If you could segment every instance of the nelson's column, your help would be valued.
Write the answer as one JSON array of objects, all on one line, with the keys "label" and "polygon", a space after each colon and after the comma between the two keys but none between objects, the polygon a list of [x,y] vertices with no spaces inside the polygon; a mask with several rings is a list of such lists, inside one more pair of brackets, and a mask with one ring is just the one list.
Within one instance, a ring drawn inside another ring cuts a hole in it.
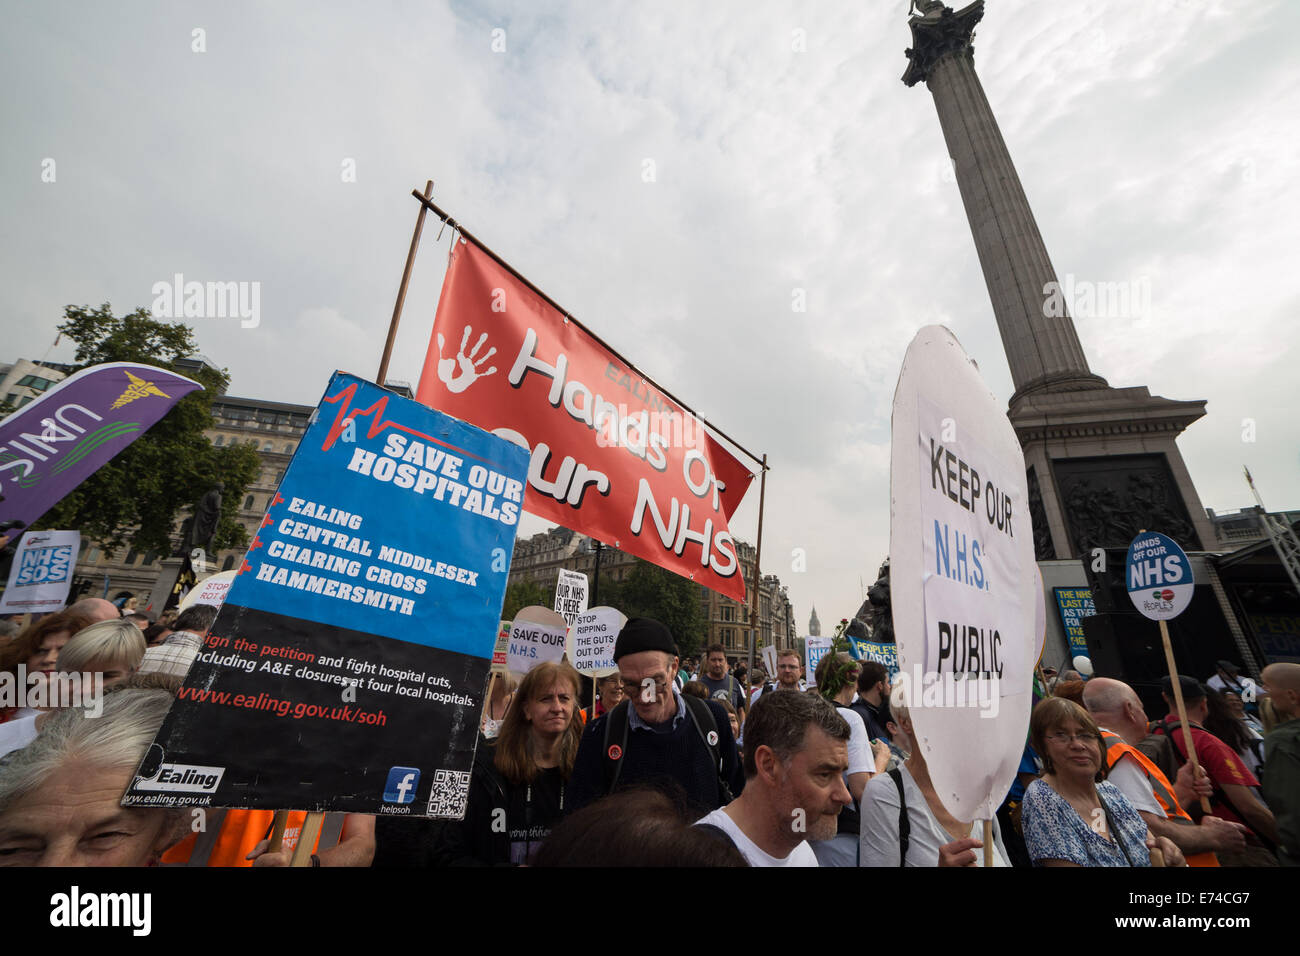
[{"label": "nelson's column", "polygon": [[1218,543],[1175,442],[1182,430],[1205,414],[1205,401],[1177,401],[1151,395],[1147,387],[1114,388],[1090,369],[1066,306],[1061,304],[1056,275],[1008,151],[973,65],[972,35],[985,10],[983,0],[956,11],[932,0],[912,3],[910,63],[902,79],[909,87],[923,81],[931,91],[961,194],[1015,386],[1007,411],[1025,452],[1036,556],[1039,560],[1077,557],[1096,547],[1125,548],[1141,528],[1158,529],[1173,536],[1188,550],[1215,550]]}]

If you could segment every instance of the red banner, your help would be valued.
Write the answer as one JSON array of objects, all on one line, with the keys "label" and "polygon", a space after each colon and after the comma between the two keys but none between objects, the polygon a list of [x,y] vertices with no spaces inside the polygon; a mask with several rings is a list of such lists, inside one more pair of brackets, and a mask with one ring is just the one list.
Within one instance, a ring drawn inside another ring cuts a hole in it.
[{"label": "red banner", "polygon": [[532,453],[524,509],[542,518],[584,533],[743,602],[745,590],[737,551],[727,523],[754,477],[690,415],[631,370],[617,357],[473,243],[461,241],[452,252],[417,395],[419,401],[527,447]]}]

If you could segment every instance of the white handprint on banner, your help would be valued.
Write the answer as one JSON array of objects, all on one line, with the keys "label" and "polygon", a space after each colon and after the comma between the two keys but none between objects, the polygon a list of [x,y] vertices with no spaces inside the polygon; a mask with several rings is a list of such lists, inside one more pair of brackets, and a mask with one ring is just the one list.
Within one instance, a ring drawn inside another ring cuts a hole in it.
[{"label": "white handprint on banner", "polygon": [[481,358],[475,358],[487,339],[487,333],[482,333],[467,356],[464,352],[473,329],[467,325],[464,329],[462,343],[454,358],[442,358],[445,341],[442,333],[437,333],[436,337],[439,353],[437,368],[438,377],[452,393],[461,393],[480,378],[493,374],[498,370],[493,365],[481,373],[479,369],[497,350],[493,346]]}]

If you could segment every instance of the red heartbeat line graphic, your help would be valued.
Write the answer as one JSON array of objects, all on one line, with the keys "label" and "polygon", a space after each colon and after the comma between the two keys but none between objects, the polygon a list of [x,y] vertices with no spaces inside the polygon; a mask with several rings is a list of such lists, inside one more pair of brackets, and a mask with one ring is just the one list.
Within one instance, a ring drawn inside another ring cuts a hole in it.
[{"label": "red heartbeat line graphic", "polygon": [[327,434],[322,451],[329,450],[346,428],[347,422],[358,417],[373,416],[365,437],[374,438],[390,427],[455,451],[462,455],[490,465],[496,468],[501,467],[491,460],[475,455],[447,442],[390,420],[384,420],[383,414],[390,396],[383,396],[368,408],[363,410],[349,411],[350,405],[359,386],[355,383],[348,386],[335,396],[326,396],[323,401],[339,405],[336,417]]}]

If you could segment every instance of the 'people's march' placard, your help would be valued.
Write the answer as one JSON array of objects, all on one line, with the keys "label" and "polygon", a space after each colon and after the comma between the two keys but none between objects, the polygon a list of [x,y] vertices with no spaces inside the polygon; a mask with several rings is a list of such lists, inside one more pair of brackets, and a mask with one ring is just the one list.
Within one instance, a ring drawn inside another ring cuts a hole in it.
[{"label": "'people's march' placard", "polygon": [[349,375],[335,373],[231,586],[214,626],[123,801],[128,806],[197,804],[201,805],[463,817],[477,730],[522,501],[528,455],[517,446]]}]

